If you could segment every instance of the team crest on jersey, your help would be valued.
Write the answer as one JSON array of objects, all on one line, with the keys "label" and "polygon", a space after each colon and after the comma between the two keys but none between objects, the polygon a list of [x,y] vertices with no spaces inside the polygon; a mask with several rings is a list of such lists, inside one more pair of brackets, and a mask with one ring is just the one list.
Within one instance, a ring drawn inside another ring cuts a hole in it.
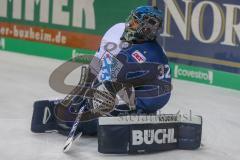
[{"label": "team crest on jersey", "polygon": [[136,51],[132,53],[132,57],[139,63],[144,63],[146,61],[146,57],[140,52],[137,50]]}]

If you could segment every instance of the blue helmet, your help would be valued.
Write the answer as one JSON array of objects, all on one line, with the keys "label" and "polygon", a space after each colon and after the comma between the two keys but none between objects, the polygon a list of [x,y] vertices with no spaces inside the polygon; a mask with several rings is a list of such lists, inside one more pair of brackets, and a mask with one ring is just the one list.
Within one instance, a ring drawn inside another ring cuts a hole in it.
[{"label": "blue helmet", "polygon": [[145,41],[154,40],[156,37],[159,30],[162,26],[163,19],[163,15],[162,11],[157,9],[157,8],[150,6],[140,6],[131,12],[130,16],[128,17],[125,30],[123,34],[122,39],[128,41]]}]

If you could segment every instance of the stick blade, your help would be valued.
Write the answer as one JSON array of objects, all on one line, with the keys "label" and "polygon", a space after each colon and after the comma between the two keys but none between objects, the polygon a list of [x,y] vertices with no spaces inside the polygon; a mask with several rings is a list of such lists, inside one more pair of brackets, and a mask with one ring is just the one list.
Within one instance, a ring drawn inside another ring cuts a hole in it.
[{"label": "stick blade", "polygon": [[71,146],[73,142],[74,137],[69,137],[66,142],[63,148],[63,152],[65,153],[68,152],[71,147]]},{"label": "stick blade", "polygon": [[68,138],[63,148],[63,152],[65,153],[69,151],[71,147],[74,140],[80,138],[82,134],[82,132],[81,132],[74,138],[73,136]]}]

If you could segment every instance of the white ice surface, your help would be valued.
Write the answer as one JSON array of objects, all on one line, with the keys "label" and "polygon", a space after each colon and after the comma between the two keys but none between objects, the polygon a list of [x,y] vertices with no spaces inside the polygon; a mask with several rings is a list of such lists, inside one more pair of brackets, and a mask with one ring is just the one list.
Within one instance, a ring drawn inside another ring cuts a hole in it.
[{"label": "white ice surface", "polygon": [[[193,151],[189,151],[177,150],[152,154],[138,155],[105,155],[97,152],[97,139],[85,137],[73,144],[71,152],[67,154],[62,153],[62,148],[67,138],[56,133],[46,134],[34,134],[30,132],[30,127],[32,112],[32,105],[35,100],[44,99],[50,99],[63,96],[50,88],[48,82],[51,72],[63,62],[55,60],[0,51],[0,144],[0,160],[80,160],[108,160],[112,159],[121,160],[158,160],[240,160],[240,154],[240,92],[238,91],[183,81],[175,80],[173,82],[174,87],[171,99],[167,106],[163,110],[163,112],[171,113],[175,113],[179,110],[186,112],[190,109],[195,113],[203,116],[203,130],[202,141],[203,145],[200,149]],[[68,77],[68,82],[75,83],[76,81]]]}]

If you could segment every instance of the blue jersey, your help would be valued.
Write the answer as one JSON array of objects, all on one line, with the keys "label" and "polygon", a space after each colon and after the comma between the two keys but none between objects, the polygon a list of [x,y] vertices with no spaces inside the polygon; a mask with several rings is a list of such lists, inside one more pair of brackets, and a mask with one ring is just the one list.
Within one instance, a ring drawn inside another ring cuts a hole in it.
[{"label": "blue jersey", "polygon": [[[120,79],[126,79],[126,83],[130,79],[143,79],[148,77],[144,76],[148,71],[148,66],[150,69],[153,64],[160,66],[160,69],[155,72],[151,72],[152,81],[162,81],[167,83],[171,83],[170,66],[169,68],[168,59],[164,51],[159,44],[155,41],[150,41],[138,44],[126,44],[121,41],[120,37],[122,31],[121,25],[117,25],[110,29],[103,38],[100,48],[96,55],[102,62],[102,67],[100,72],[98,76],[99,81],[109,80],[112,81],[119,81],[119,73],[123,67],[127,73],[122,75],[126,77],[120,77]],[[143,112],[152,113],[163,107],[168,101],[170,97],[170,92],[165,92],[167,93],[151,96],[136,96],[135,101],[137,111],[138,110],[142,110]],[[149,84],[138,86],[134,86],[137,93],[145,92],[151,90],[153,90],[158,93],[160,89],[164,89],[159,85],[153,85]],[[119,56],[125,57],[127,63],[118,63],[117,57],[121,57]],[[134,64],[135,66],[139,66],[137,70],[135,68],[134,72],[131,72],[130,64]],[[108,36],[114,32],[115,37]],[[147,66],[145,65],[144,68],[140,67],[145,64],[150,64]]]},{"label": "blue jersey", "polygon": [[[156,73],[151,73],[155,75],[153,79],[152,79],[154,83],[156,77],[156,81],[159,80],[171,83],[171,81],[170,68],[168,63],[168,59],[165,54],[165,53],[159,44],[155,41],[150,41],[152,42],[147,42],[139,44],[133,44],[129,49],[125,50],[124,49],[118,54],[123,54],[126,56],[129,63],[139,63],[140,65],[144,63],[153,63],[158,64],[163,67]],[[144,97],[136,97],[136,102],[135,100],[137,110],[143,110],[143,112],[153,113],[154,112],[163,107],[168,101],[170,97],[170,92],[165,93],[157,95],[150,97],[152,96]],[[163,86],[155,85],[151,85],[151,82],[150,84],[142,86],[136,87],[136,91],[140,91],[145,92],[149,90],[154,90],[159,91],[157,90],[162,89]],[[140,66],[140,70],[138,72],[134,72],[130,74],[129,74],[128,78],[139,77],[140,79],[142,74],[148,71],[145,67],[143,72]]]}]

